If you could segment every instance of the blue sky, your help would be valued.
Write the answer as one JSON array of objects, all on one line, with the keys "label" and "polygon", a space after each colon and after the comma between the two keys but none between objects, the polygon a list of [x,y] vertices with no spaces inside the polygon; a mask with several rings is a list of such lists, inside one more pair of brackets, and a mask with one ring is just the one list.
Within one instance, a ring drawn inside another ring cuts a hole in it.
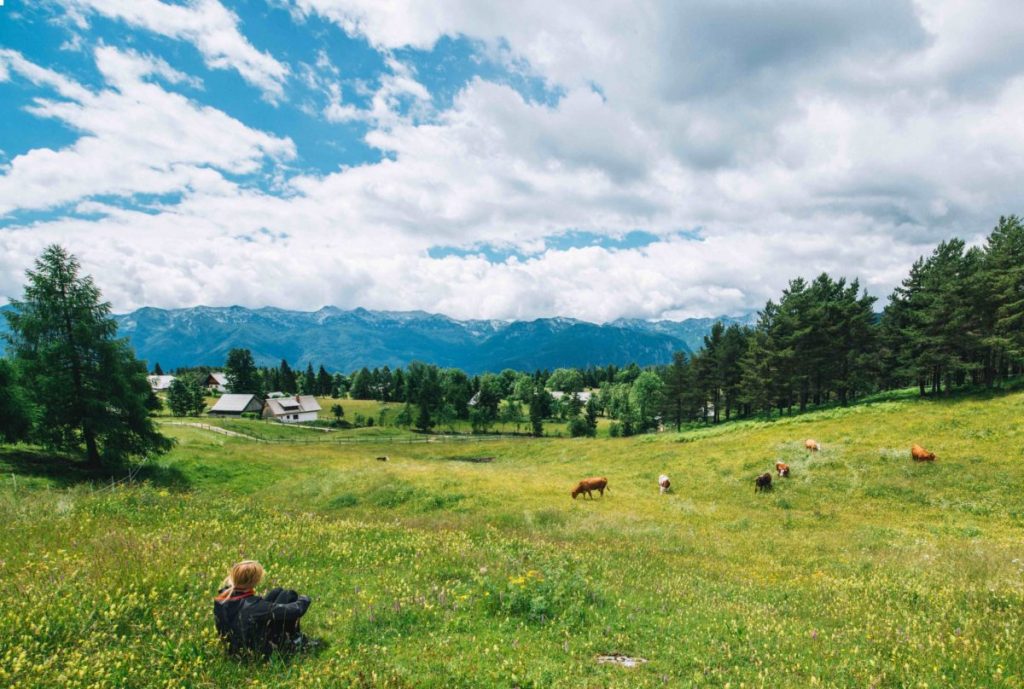
[{"label": "blue sky", "polygon": [[1024,51],[1019,40],[1024,18],[1012,2],[936,0],[850,3],[812,0],[591,2],[484,4],[469,0],[41,0],[7,0],[0,13],[0,300],[19,294],[23,273],[46,243],[61,242],[77,254],[118,311],[142,306],[243,305],[314,309],[323,305],[432,311],[473,318],[525,318],[560,315],[600,321],[621,317],[672,318],[742,313],[759,307],[791,278],[827,271],[853,278],[884,298],[917,256],[950,235],[978,241],[1002,214],[1021,212],[1020,174],[1024,171]]}]

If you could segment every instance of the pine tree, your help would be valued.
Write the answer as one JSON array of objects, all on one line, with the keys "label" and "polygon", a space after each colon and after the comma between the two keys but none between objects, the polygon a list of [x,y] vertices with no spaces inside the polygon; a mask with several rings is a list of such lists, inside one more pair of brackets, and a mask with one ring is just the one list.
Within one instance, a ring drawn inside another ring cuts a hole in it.
[{"label": "pine tree", "polygon": [[323,365],[320,365],[316,378],[316,395],[325,397],[331,395],[332,383],[332,378]]},{"label": "pine tree", "polygon": [[254,360],[250,350],[243,348],[234,348],[229,351],[227,357],[224,370],[228,380],[228,390],[232,393],[247,393],[261,396],[263,393]]},{"label": "pine tree", "polygon": [[343,374],[337,373],[333,376],[332,381],[331,396],[337,398],[346,396],[348,389],[348,380]]},{"label": "pine tree", "polygon": [[368,369],[365,367],[352,375],[350,394],[352,398],[361,400],[372,399],[371,384],[371,376]]},{"label": "pine tree", "polygon": [[1010,359],[1015,358],[1018,362],[1024,355],[1024,221],[1016,215],[1002,218],[987,239],[983,281],[993,312],[993,322],[987,343],[992,350],[990,366],[990,379],[1001,379],[1006,376]]},{"label": "pine tree", "polygon": [[400,402],[404,402],[406,398],[405,387],[405,380],[403,372],[401,368],[396,368],[393,375],[393,396],[395,401]]},{"label": "pine tree", "polygon": [[84,451],[90,465],[115,465],[130,457],[166,451],[172,444],[157,431],[149,415],[153,395],[146,377],[146,366],[136,358],[125,340],[116,339],[116,323],[110,316],[110,303],[102,302],[100,292],[90,276],[81,277],[79,262],[58,245],[49,245],[29,272],[22,300],[11,300],[12,310],[5,312],[11,331],[8,336],[24,388],[31,390],[38,416],[33,435],[49,447],[69,451]]},{"label": "pine tree", "polygon": [[311,362],[307,364],[307,368],[302,378],[301,389],[302,394],[309,395],[315,395],[317,387],[317,379],[312,366]]},{"label": "pine tree", "polygon": [[664,397],[664,413],[666,417],[675,427],[677,431],[681,430],[682,422],[692,419],[694,412],[694,403],[695,399],[690,362],[683,352],[676,352],[673,356],[673,362],[662,372],[665,384]]},{"label": "pine tree", "polygon": [[161,376],[165,374],[164,373],[159,363],[160,362],[157,362],[154,367],[153,371],[153,375]]},{"label": "pine tree", "polygon": [[292,395],[298,393],[298,384],[295,373],[291,368],[286,360],[282,359],[280,366],[280,377],[279,390],[284,393]]},{"label": "pine tree", "polygon": [[591,395],[586,404],[585,409],[585,419],[588,429],[588,435],[592,437],[596,436],[599,411],[599,404],[596,395]]},{"label": "pine tree", "polygon": [[532,436],[539,437],[543,436],[543,422],[547,415],[550,404],[550,395],[544,388],[542,384],[537,384],[534,389],[529,401],[529,416],[531,427]]}]

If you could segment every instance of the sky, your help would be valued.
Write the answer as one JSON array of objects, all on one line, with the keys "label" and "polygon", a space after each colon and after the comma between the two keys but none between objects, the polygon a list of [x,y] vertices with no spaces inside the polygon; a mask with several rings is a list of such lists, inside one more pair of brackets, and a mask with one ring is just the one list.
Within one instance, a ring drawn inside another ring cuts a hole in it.
[{"label": "sky", "polygon": [[437,312],[460,318],[511,319],[564,316],[599,322],[625,317],[655,319],[742,314],[760,308],[793,278],[822,273],[854,279],[883,301],[916,259],[950,236],[980,243],[1001,215],[1024,212],[1024,14],[1018,0],[635,0],[523,0],[487,3],[472,0],[4,0],[0,15],[0,303],[20,295],[25,271],[46,245],[57,242],[74,252],[118,313],[144,306],[244,305],[313,310],[325,305]]}]

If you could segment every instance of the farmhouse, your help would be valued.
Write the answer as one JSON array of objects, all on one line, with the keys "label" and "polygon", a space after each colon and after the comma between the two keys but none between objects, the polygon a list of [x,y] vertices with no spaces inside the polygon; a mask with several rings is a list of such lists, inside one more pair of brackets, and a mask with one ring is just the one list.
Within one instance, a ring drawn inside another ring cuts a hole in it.
[{"label": "farmhouse", "polygon": [[263,407],[263,403],[261,399],[253,394],[225,394],[219,398],[214,406],[209,410],[209,414],[213,416],[240,416],[244,413],[259,413]]},{"label": "farmhouse", "polygon": [[[590,400],[593,395],[593,391],[581,391],[575,394],[581,403],[586,404]],[[561,391],[552,391],[550,392],[552,399],[559,400],[564,397],[571,398],[572,394]]]},{"label": "farmhouse", "polygon": [[321,407],[312,395],[296,395],[291,397],[269,398],[263,408],[263,418],[275,420],[286,423],[293,423],[317,420]]},{"label": "farmhouse", "polygon": [[204,384],[210,391],[227,392],[228,380],[226,374],[222,372],[210,372]]},{"label": "farmhouse", "polygon": [[154,393],[157,392],[167,391],[170,387],[175,378],[173,375],[149,375],[147,379]]}]

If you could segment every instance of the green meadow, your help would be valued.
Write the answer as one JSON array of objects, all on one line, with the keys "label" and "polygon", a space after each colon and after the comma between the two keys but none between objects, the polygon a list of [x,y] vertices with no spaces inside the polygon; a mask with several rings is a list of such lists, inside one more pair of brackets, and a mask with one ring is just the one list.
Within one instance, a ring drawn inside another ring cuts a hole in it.
[{"label": "green meadow", "polygon": [[[796,417],[621,439],[511,438],[481,442],[394,442],[402,435],[385,435],[361,444],[301,442],[309,430],[282,429],[277,443],[259,443],[186,426],[162,426],[178,443],[171,453],[117,484],[23,446],[0,449],[0,580],[6,600],[0,610],[0,687],[176,687],[1024,687],[1024,392],[946,400],[920,400],[900,396]],[[289,586],[314,598],[302,628],[325,644],[313,653],[251,664],[224,657],[213,629],[212,596],[230,564],[242,558],[258,558],[269,572],[263,587]],[[755,494],[753,479],[778,461],[790,463],[793,472],[769,493]],[[609,477],[605,497],[570,499],[574,481],[594,474]],[[597,655],[618,653],[647,660],[632,668],[596,662]],[[908,449],[916,441],[938,454],[935,464],[912,463]],[[672,493],[660,495],[655,481],[662,472],[672,477]],[[824,449],[811,457],[802,447],[806,437],[820,441]]]}]

